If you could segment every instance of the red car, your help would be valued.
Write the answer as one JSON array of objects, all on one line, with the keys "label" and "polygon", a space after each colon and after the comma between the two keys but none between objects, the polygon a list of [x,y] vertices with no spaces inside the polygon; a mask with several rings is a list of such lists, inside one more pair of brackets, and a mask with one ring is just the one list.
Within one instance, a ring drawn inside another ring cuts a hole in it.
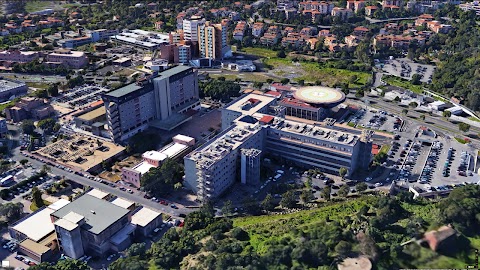
[{"label": "red car", "polygon": [[159,203],[163,205],[168,205],[168,203],[164,200],[160,200]]}]

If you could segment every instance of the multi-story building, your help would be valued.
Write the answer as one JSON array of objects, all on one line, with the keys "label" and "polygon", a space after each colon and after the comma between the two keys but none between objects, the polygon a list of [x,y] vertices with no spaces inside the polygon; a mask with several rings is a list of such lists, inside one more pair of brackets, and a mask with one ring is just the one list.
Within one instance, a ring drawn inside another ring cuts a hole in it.
[{"label": "multi-story building", "polygon": [[144,82],[133,83],[102,95],[107,114],[107,120],[111,139],[115,141],[122,141],[147,128],[149,123],[154,120],[165,120],[175,114],[182,113],[199,105],[199,96],[197,72],[190,67],[182,66],[178,66],[162,72],[156,78],[150,78]]},{"label": "multi-story building", "polygon": [[31,51],[1,51],[0,54],[0,61],[3,61],[11,63],[27,63],[35,60],[39,58],[40,57],[40,53],[39,52]]},{"label": "multi-story building", "polygon": [[417,44],[421,46],[425,44],[426,39],[424,36],[416,35],[418,36],[414,36],[406,35],[408,36],[398,35],[376,35],[373,41],[374,49],[378,49],[382,47],[392,47],[398,49],[408,49],[409,45],[413,42],[419,43]]},{"label": "multi-story building", "polygon": [[45,103],[43,99],[31,97],[24,97],[19,100],[15,105],[15,106],[5,109],[6,119],[15,122],[19,122],[25,119],[41,120],[51,116],[54,114],[54,108],[49,104]]},{"label": "multi-story building", "polygon": [[27,85],[23,82],[14,80],[7,79],[0,77],[0,102],[4,102],[12,97],[17,97],[26,94],[28,89]]},{"label": "multi-story building", "polygon": [[212,24],[209,22],[207,22],[198,26],[198,38],[200,54],[201,57],[215,59],[222,59],[223,57],[224,48],[227,46],[227,29],[225,25],[221,24]]},{"label": "multi-story building", "polygon": [[178,63],[180,64],[187,65],[192,58],[191,47],[190,45],[186,45],[178,44],[174,49],[174,63]]},{"label": "multi-story building", "polygon": [[73,51],[62,49],[56,51],[52,53],[47,54],[46,59],[47,64],[53,64],[62,65],[71,68],[75,69],[79,69],[85,67],[88,63],[88,58],[84,52],[80,51]]},{"label": "multi-story building", "polygon": [[359,169],[366,169],[371,160],[371,144],[368,133],[356,132],[358,133],[340,131],[334,127],[327,128],[316,126],[293,120],[286,120],[284,115],[285,109],[278,105],[275,98],[256,94],[248,94],[226,106],[222,111],[222,125],[223,131],[211,140],[184,158],[185,170],[185,184],[195,192],[200,200],[214,199],[221,195],[238,180],[243,184],[257,183],[260,177],[260,160],[263,154],[268,154],[283,160],[287,160],[303,167],[309,168],[316,167],[325,172],[336,173],[343,167],[348,169],[349,174]]},{"label": "multi-story building", "polygon": [[247,29],[247,25],[245,21],[239,21],[236,26],[233,32],[233,39],[240,41],[242,41],[246,30]]},{"label": "multi-story building", "polygon": [[252,31],[252,35],[255,37],[259,37],[263,34],[264,30],[264,23],[258,22],[257,22],[253,24]]},{"label": "multi-story building", "polygon": [[92,37],[90,36],[84,36],[82,37],[78,37],[70,39],[67,39],[63,41],[63,47],[72,49],[77,47],[80,46],[86,45],[92,43]]},{"label": "multi-story building", "polygon": [[347,1],[347,8],[352,10],[356,13],[357,13],[362,9],[365,7],[365,1],[361,0],[351,0]]},{"label": "multi-story building", "polygon": [[479,16],[480,16],[480,5],[478,1],[473,1],[475,2],[464,3],[459,5],[459,8],[464,11],[468,11],[472,10],[475,11],[476,15]]},{"label": "multi-story building", "polygon": [[199,34],[198,32],[199,26],[205,24],[205,19],[201,17],[197,16],[193,16],[189,19],[184,19],[183,22],[183,28],[184,38],[186,41],[197,42],[198,42]]},{"label": "multi-story building", "polygon": [[341,18],[343,20],[349,20],[347,19],[353,16],[353,12],[352,10],[347,8],[342,8],[336,7],[332,9],[331,14],[332,16]]},{"label": "multi-story building", "polygon": [[91,31],[90,35],[91,35],[92,42],[96,42],[107,39],[118,34],[119,32],[118,30],[114,29],[97,29],[99,30],[95,30]]},{"label": "multi-story building", "polygon": [[370,17],[373,16],[373,15],[378,8],[377,6],[369,6],[365,7],[365,15]]},{"label": "multi-story building", "polygon": [[153,51],[158,49],[161,45],[168,44],[170,40],[170,36],[167,34],[157,32],[141,30],[142,29],[135,29],[133,30],[126,30],[116,35],[110,37],[111,40],[116,43],[120,43],[136,47]]}]

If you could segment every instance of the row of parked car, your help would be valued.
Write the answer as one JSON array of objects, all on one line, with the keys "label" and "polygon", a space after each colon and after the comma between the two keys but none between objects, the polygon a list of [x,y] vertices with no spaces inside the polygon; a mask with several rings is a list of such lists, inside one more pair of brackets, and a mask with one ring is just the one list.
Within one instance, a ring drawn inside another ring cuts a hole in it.
[{"label": "row of parked car", "polygon": [[426,164],[422,170],[419,180],[419,183],[424,184],[429,183],[431,180],[433,174],[433,170],[437,167],[437,163],[439,158],[439,156],[443,147],[443,143],[439,142],[440,141],[436,141],[432,143],[432,145],[431,150],[427,158]]}]

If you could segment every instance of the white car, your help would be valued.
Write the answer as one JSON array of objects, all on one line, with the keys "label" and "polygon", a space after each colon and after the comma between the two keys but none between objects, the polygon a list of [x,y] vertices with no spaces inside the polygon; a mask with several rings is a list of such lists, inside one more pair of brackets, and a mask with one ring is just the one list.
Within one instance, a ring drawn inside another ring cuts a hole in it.
[{"label": "white car", "polygon": [[373,186],[378,187],[383,186],[383,184],[379,182],[380,183],[375,183],[375,185]]}]

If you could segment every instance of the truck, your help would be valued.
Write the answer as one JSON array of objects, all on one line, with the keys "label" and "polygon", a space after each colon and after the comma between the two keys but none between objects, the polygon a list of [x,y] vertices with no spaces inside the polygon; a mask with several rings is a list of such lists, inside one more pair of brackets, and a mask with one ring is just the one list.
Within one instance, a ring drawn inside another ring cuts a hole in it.
[{"label": "truck", "polygon": [[14,182],[14,178],[13,175],[8,175],[10,176],[7,176],[0,180],[0,186],[5,186],[10,184]]}]

